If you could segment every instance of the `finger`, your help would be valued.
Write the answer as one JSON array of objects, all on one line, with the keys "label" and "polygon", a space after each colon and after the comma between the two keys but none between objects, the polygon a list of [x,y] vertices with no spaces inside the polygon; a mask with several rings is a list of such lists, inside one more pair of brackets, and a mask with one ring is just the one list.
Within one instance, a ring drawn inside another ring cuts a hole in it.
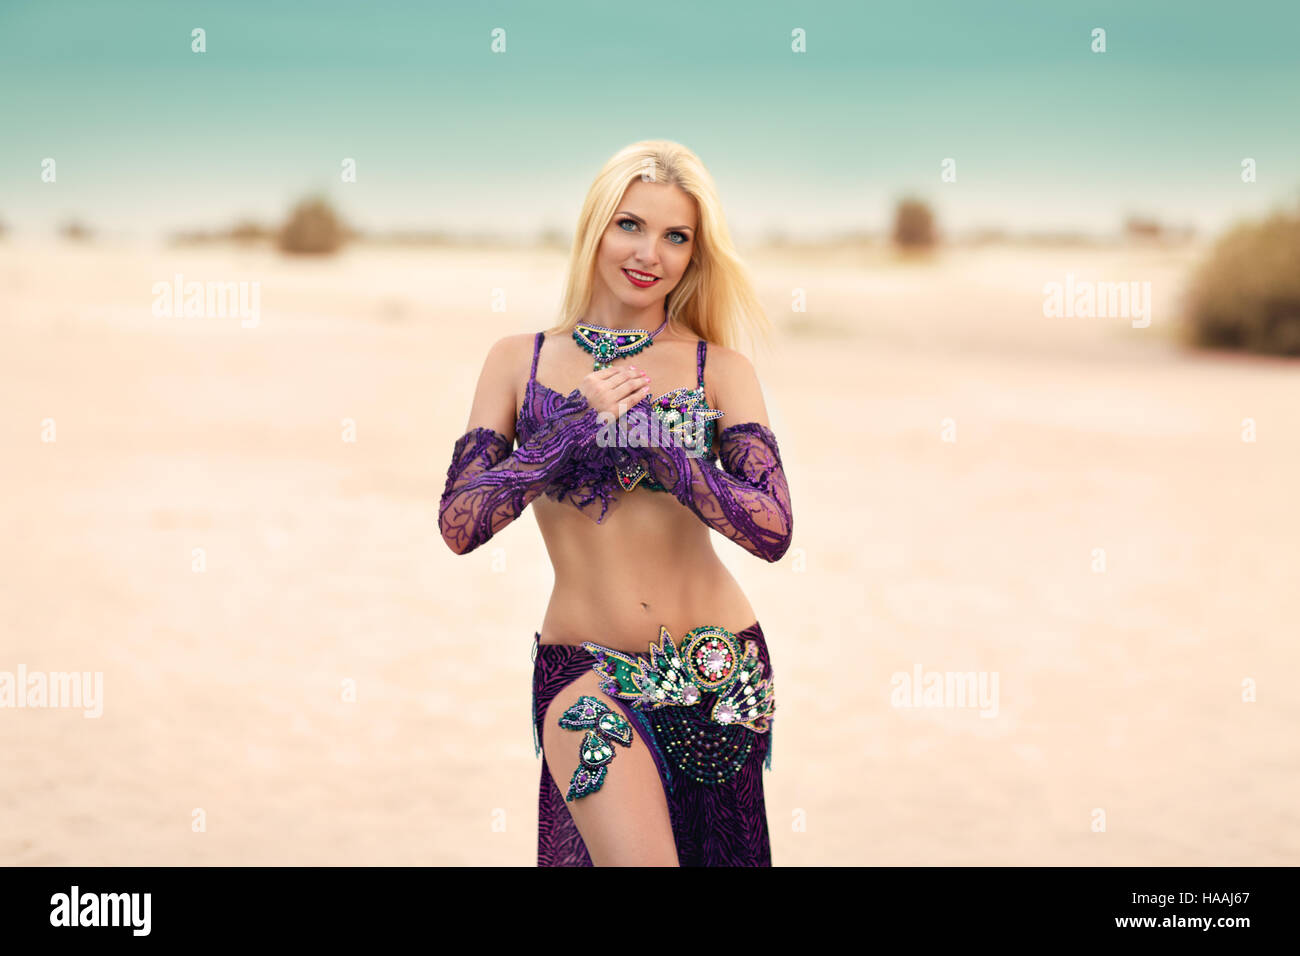
[{"label": "finger", "polygon": [[636,392],[649,390],[649,384],[646,380],[639,378],[631,378],[612,387],[612,392],[616,400],[620,400]]},{"label": "finger", "polygon": [[[631,366],[625,366],[622,370],[624,376],[624,380],[640,380],[645,378],[645,373],[641,370]],[[618,381],[617,378],[612,381]]]},{"label": "finger", "polygon": [[620,400],[617,404],[620,416],[628,413],[646,399],[649,393],[648,389],[643,389],[628,396]]},{"label": "finger", "polygon": [[646,381],[642,375],[628,371],[620,370],[598,383],[598,390],[608,395],[615,400],[624,395],[631,389]]},{"label": "finger", "polygon": [[607,381],[617,379],[620,375],[636,374],[640,371],[629,365],[620,365],[618,366],[609,366],[600,370],[591,373],[593,377]]},{"label": "finger", "polygon": [[591,380],[601,388],[609,389],[629,380],[634,380],[637,374],[626,367],[612,367],[591,373]]}]

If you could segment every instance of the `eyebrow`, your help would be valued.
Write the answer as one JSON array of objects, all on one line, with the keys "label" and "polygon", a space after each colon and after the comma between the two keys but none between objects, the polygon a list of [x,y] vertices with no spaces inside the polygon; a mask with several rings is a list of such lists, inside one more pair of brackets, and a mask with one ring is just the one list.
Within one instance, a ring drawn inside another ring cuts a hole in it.
[{"label": "eyebrow", "polygon": [[[614,215],[625,215],[633,219],[642,225],[646,225],[646,221],[635,214],[625,211],[619,211]],[[668,227],[668,231],[684,231],[693,232],[694,228],[687,226],[674,226]]]}]

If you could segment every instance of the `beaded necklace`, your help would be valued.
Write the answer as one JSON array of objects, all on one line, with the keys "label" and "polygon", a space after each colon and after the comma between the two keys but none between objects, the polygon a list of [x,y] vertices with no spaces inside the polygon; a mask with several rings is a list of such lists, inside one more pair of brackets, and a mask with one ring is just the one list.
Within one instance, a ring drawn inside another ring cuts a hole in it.
[{"label": "beaded necklace", "polygon": [[653,332],[638,328],[628,329],[615,329],[582,323],[576,324],[572,337],[583,350],[595,356],[593,370],[597,371],[607,367],[616,359],[636,354],[654,343],[654,339],[668,324],[667,314],[660,327]]}]

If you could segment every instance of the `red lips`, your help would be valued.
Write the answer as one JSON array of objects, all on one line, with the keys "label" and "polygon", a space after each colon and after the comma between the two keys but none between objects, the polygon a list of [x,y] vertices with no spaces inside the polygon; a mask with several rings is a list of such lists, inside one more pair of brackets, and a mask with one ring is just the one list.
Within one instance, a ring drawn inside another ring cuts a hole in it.
[{"label": "red lips", "polygon": [[631,274],[625,267],[622,271],[631,283],[641,288],[647,288],[660,281],[660,277],[656,277],[650,280],[642,280]]}]

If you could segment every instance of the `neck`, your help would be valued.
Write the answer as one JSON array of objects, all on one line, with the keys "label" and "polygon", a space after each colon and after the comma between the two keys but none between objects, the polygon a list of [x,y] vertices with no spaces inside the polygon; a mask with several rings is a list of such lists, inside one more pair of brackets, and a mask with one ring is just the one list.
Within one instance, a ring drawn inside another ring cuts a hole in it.
[{"label": "neck", "polygon": [[[693,341],[699,338],[695,334],[681,325],[679,321],[670,321],[656,337],[656,341],[676,341],[680,340]],[[662,324],[662,317],[660,321]]]},{"label": "neck", "polygon": [[[654,333],[663,324],[666,312],[664,299],[659,299],[644,307],[632,306],[620,300],[601,283],[592,292],[591,301],[582,319],[584,323],[616,329],[641,328]],[[666,335],[674,330],[675,324],[670,323],[659,335]]]}]

